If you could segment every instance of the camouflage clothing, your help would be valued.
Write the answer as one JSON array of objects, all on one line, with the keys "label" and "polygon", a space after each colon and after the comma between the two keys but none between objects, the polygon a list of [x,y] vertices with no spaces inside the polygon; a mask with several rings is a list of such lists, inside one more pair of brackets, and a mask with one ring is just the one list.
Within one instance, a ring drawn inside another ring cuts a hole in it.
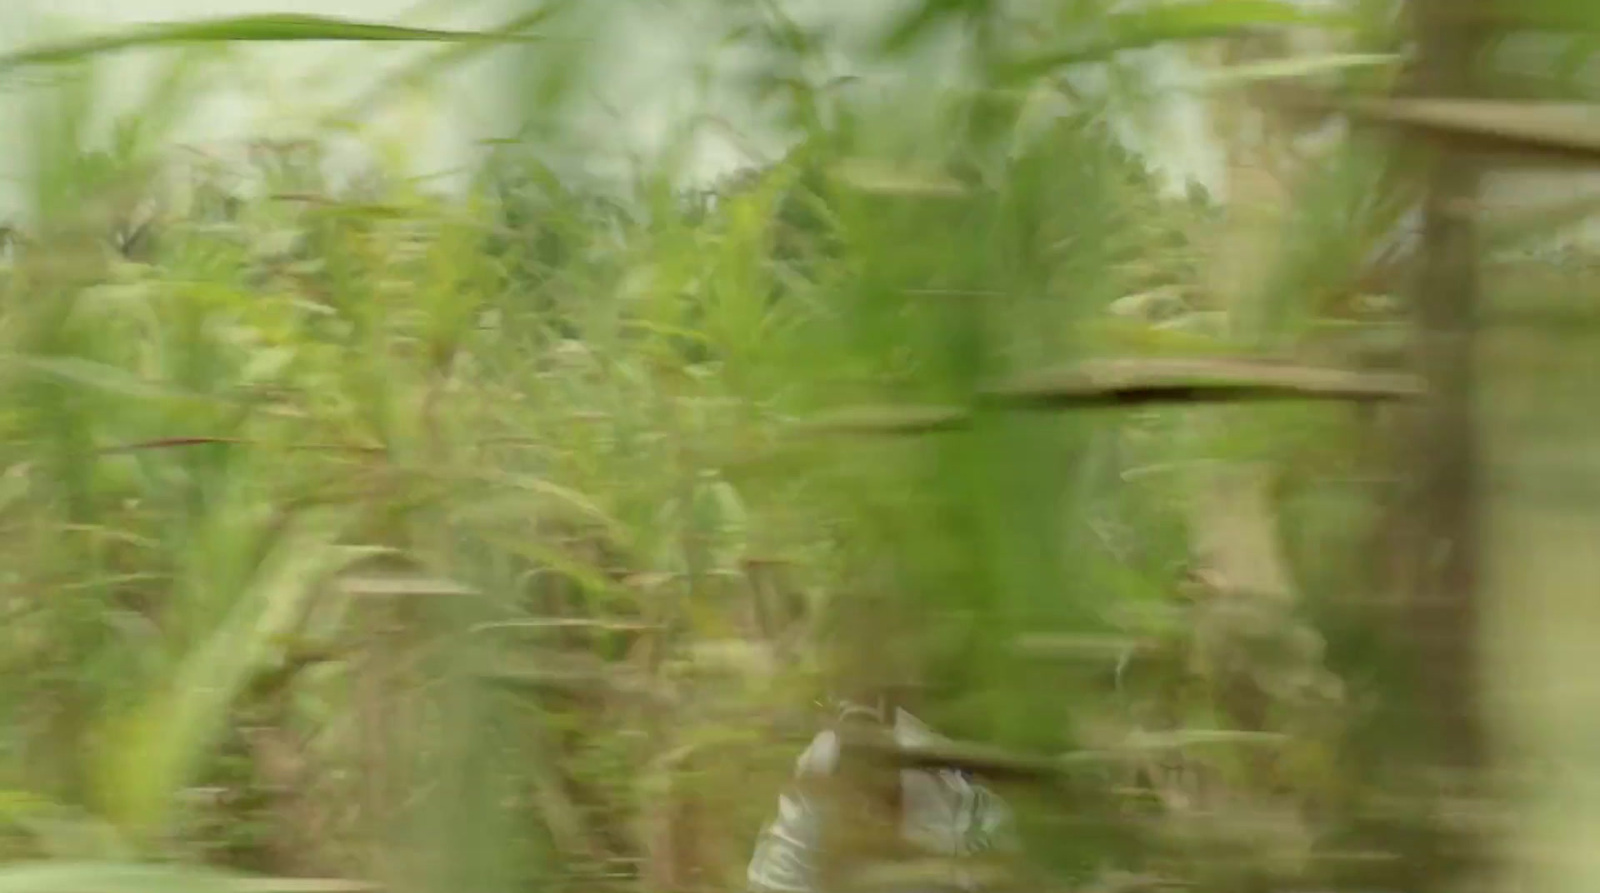
[{"label": "camouflage clothing", "polygon": [[[932,855],[961,856],[986,850],[1009,839],[1013,827],[1007,804],[961,771],[903,770],[901,776],[903,810],[902,835],[906,841]],[[816,893],[822,831],[819,812],[803,793],[791,791],[780,796],[777,816],[763,829],[748,869],[748,885],[752,893]],[[796,777],[832,776],[838,766],[840,746],[837,734],[831,729],[818,734],[797,760]],[[946,741],[906,711],[896,709],[893,734],[902,745],[930,744]],[[870,708],[847,704],[841,711],[842,720],[863,713],[881,721],[881,716]]]}]

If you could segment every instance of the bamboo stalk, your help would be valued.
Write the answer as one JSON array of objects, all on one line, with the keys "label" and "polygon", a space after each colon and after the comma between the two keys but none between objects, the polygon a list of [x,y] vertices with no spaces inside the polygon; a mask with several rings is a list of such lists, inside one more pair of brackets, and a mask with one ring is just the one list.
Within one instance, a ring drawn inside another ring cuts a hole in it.
[{"label": "bamboo stalk", "polygon": [[[1419,278],[1417,283],[1418,369],[1432,396],[1424,406],[1410,454],[1416,483],[1417,536],[1413,568],[1412,630],[1421,651],[1428,696],[1445,749],[1441,755],[1462,771],[1481,770],[1484,758],[1484,732],[1476,688],[1481,536],[1478,428],[1475,409],[1478,379],[1475,351],[1480,290],[1478,230],[1474,216],[1460,210],[1476,204],[1480,188],[1479,164],[1459,147],[1440,145],[1429,169],[1424,200]],[[1483,36],[1457,13],[1472,0],[1413,0],[1419,44],[1416,87],[1430,102],[1452,102],[1473,92],[1475,58]]]}]

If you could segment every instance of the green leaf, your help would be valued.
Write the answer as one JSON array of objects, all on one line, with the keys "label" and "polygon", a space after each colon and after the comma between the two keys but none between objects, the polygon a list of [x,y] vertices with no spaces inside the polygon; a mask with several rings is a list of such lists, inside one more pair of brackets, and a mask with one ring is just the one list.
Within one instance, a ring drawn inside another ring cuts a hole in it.
[{"label": "green leaf", "polygon": [[36,862],[0,866],[0,893],[219,893],[237,890],[238,878],[207,869],[171,866],[116,863],[45,863]]},{"label": "green leaf", "polygon": [[301,516],[260,567],[228,617],[177,664],[174,672],[131,713],[115,716],[100,740],[113,743],[101,756],[98,793],[109,819],[135,838],[163,829],[177,792],[188,785],[216,737],[223,731],[232,704],[283,641],[297,627],[320,582],[366,553],[333,544],[343,524],[343,514],[330,512]]},{"label": "green leaf", "polygon": [[0,893],[372,893],[377,887],[369,882],[316,878],[261,878],[239,875],[202,867],[156,864],[89,862],[23,862],[0,867]]},{"label": "green leaf", "polygon": [[270,42],[299,41],[463,42],[467,41],[526,42],[539,39],[533,36],[496,30],[484,32],[419,28],[359,21],[316,15],[267,14],[144,25],[105,35],[41,45],[0,56],[0,74],[25,66],[73,62],[97,55],[134,48],[231,41]]},{"label": "green leaf", "polygon": [[76,357],[12,356],[0,358],[0,362],[9,361],[24,370],[38,376],[73,385],[108,396],[122,399],[159,400],[191,398],[196,396],[161,383],[144,380],[125,370],[111,365]]},{"label": "green leaf", "polygon": [[1108,15],[1094,28],[1062,47],[1025,57],[1009,66],[1010,77],[1027,80],[1066,66],[1104,60],[1120,52],[1148,48],[1169,42],[1211,39],[1233,36],[1262,28],[1299,27],[1355,28],[1358,22],[1350,15],[1305,9],[1295,3],[1282,0],[1207,0],[1163,5],[1154,8]]},{"label": "green leaf", "polygon": [[1295,79],[1341,72],[1355,68],[1376,68],[1399,66],[1404,60],[1400,54],[1388,53],[1368,53],[1364,54],[1333,54],[1286,58],[1225,67],[1201,78],[1201,86],[1211,88],[1225,86],[1258,83],[1265,81]]}]

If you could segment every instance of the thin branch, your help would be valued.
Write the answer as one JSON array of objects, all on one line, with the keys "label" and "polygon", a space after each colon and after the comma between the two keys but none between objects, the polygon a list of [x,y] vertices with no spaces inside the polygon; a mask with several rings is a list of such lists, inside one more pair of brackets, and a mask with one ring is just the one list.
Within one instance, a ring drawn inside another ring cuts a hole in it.
[{"label": "thin branch", "polygon": [[1347,115],[1358,123],[1396,127],[1423,137],[1451,143],[1453,148],[1478,152],[1528,156],[1542,161],[1592,163],[1600,161],[1600,104],[1496,100],[1469,98],[1341,98],[1303,89],[1282,88],[1271,92],[1275,104],[1300,112]]},{"label": "thin branch", "polygon": [[1424,393],[1419,381],[1411,376],[1321,368],[1268,361],[1229,359],[1130,359],[1087,362],[1067,369],[1030,374],[992,389],[983,398],[1006,407],[1049,409],[1131,406],[1159,403],[1206,403],[1296,399],[1359,401],[1414,399]]},{"label": "thin branch", "polygon": [[[155,450],[211,445],[262,446],[259,441],[243,438],[206,436],[159,438],[103,447],[93,451],[98,455],[113,455]],[[373,453],[386,452],[385,447],[350,444],[318,443],[286,444],[285,449],[297,450]]]},{"label": "thin branch", "polygon": [[[1350,371],[1266,361],[1231,359],[1132,359],[1088,362],[1060,370],[1051,370],[1020,377],[985,390],[979,396],[980,403],[997,408],[1028,410],[1054,410],[1177,404],[1230,403],[1270,400],[1328,400],[1361,402],[1417,399],[1425,394],[1419,379],[1409,375]],[[865,434],[923,434],[959,430],[971,424],[971,412],[953,406],[902,406],[898,407],[856,407],[812,419],[801,426],[803,430],[826,433]]]},{"label": "thin branch", "polygon": [[824,415],[803,423],[799,426],[802,430],[819,433],[872,434],[924,434],[964,429],[970,421],[970,414],[960,407],[940,406],[886,406],[882,407],[856,407]]},{"label": "thin branch", "polygon": [[1280,734],[1232,730],[1195,730],[1135,736],[1117,748],[1101,750],[1085,750],[1057,756],[1019,754],[999,747],[961,742],[910,745],[899,743],[888,732],[857,729],[841,730],[840,741],[845,752],[903,769],[960,770],[994,780],[1029,781],[1047,780],[1079,767],[1116,763],[1139,754],[1216,745],[1260,745],[1281,746],[1289,737]]}]

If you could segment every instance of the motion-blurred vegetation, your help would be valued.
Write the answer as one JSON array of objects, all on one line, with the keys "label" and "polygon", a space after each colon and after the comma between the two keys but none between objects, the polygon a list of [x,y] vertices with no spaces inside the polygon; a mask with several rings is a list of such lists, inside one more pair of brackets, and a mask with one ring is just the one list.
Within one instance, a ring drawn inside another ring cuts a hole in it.
[{"label": "motion-blurred vegetation", "polygon": [[[1302,7],[1259,0],[1144,5],[926,0],[882,35],[834,34],[787,17],[776,2],[729,4],[729,43],[745,48],[751,101],[786,130],[787,153],[708,189],[685,187],[678,167],[701,122],[624,185],[589,182],[563,164],[586,149],[562,115],[583,93],[582,40],[539,41],[571,6],[528,11],[499,31],[475,35],[284,16],[220,20],[53,45],[0,60],[0,73],[35,77],[30,216],[10,232],[0,282],[0,855],[0,890],[740,890],[751,843],[830,694],[897,688],[942,732],[1011,754],[966,757],[1008,776],[1026,842],[991,881],[996,889],[1423,889],[1447,860],[1446,787],[1427,773],[1442,737],[1416,704],[1417,664],[1396,605],[1395,518],[1406,510],[1401,409],[1314,400],[1226,405],[1081,399],[1071,411],[1033,412],[985,399],[999,392],[1061,403],[1043,369],[1115,357],[1135,380],[1149,367],[1213,379],[1251,357],[1382,372],[1405,364],[1419,159],[1363,132],[1326,137],[1326,119],[1270,103],[1284,83],[1375,94],[1393,85],[1411,46],[1390,2]],[[507,55],[523,108],[463,196],[435,194],[384,161],[334,180],[324,155],[345,121],[301,141],[254,141],[227,158],[186,151],[169,133],[207,83],[211,41],[305,39],[431,41],[402,87],[482,52]],[[1162,45],[1188,59],[1230,153],[1229,197],[1174,194],[1118,137],[1139,112],[1144,53]],[[105,143],[91,137],[100,53],[173,43],[170,73]],[[1549,69],[1517,68],[1528,95],[1582,95],[1580,7],[1528,3],[1574,40]],[[1491,220],[1492,250],[1516,247],[1588,212]],[[949,38],[935,79],[920,47]],[[1566,260],[1518,258],[1562,280]],[[904,864],[877,882],[917,883]]]}]

